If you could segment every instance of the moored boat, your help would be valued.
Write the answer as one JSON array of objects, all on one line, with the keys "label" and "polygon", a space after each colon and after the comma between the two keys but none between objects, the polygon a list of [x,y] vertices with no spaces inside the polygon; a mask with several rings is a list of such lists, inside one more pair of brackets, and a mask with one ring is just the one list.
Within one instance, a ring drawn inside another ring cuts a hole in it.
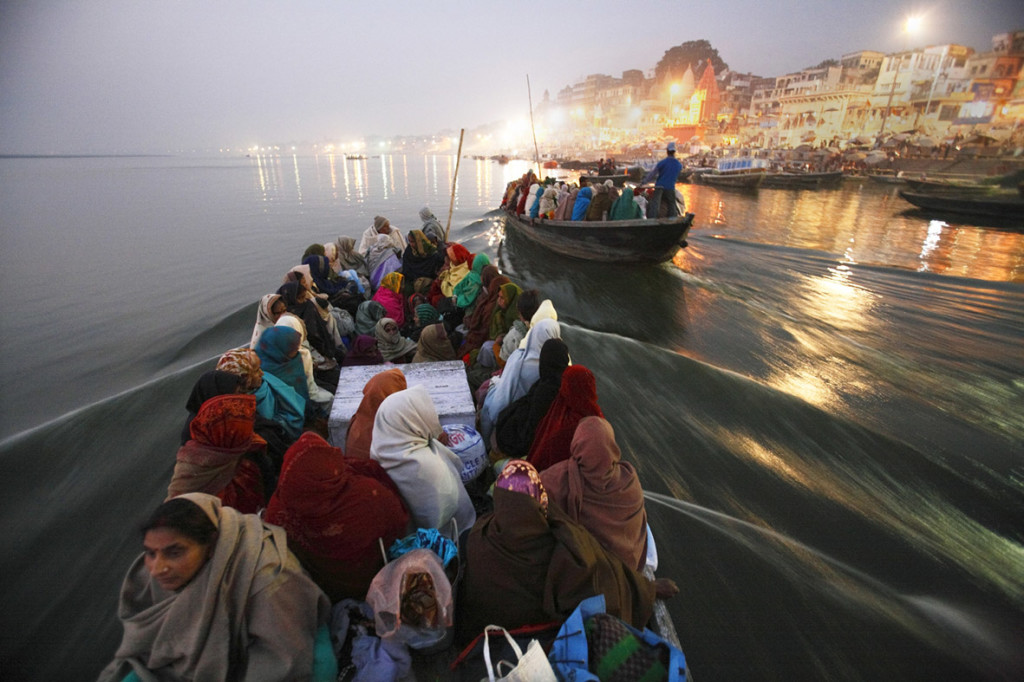
[{"label": "moored boat", "polygon": [[872,181],[881,184],[897,184],[899,185],[906,184],[906,179],[898,174],[879,173],[877,174],[868,174],[868,178]]},{"label": "moored boat", "polygon": [[907,179],[906,183],[910,190],[914,192],[940,193],[975,194],[983,194],[992,192],[995,186],[991,185],[983,184],[973,182],[946,180],[919,180]]},{"label": "moored boat", "polygon": [[595,174],[581,174],[580,179],[586,179],[587,183],[592,185],[605,182],[611,180],[614,186],[621,187],[628,181],[632,179],[630,175],[626,173],[616,173],[607,175]]},{"label": "moored boat", "polygon": [[658,263],[670,260],[684,245],[695,215],[691,213],[673,218],[606,221],[559,221],[529,218],[507,213],[505,227],[556,253],[573,258],[600,262],[637,264],[644,263]]},{"label": "moored boat", "polygon": [[765,179],[767,173],[762,169],[745,171],[729,171],[723,172],[715,171],[699,173],[694,173],[690,178],[694,183],[734,189],[757,189]]},{"label": "moored boat", "polygon": [[719,160],[716,168],[707,170],[697,168],[691,176],[691,181],[697,184],[703,184],[734,189],[757,189],[764,180],[766,175],[764,160],[747,158],[729,158]]},{"label": "moored boat", "polygon": [[811,172],[799,173],[787,172],[767,173],[760,185],[761,188],[786,189],[813,189],[838,187],[844,177],[841,171],[833,171],[829,172]]},{"label": "moored boat", "polygon": [[[1024,198],[1016,193],[983,194],[971,193],[947,193],[915,192],[900,190],[899,195],[905,200],[919,208],[940,213],[991,217],[1010,220],[1024,220]],[[1024,229],[1023,223],[1018,228]]]}]

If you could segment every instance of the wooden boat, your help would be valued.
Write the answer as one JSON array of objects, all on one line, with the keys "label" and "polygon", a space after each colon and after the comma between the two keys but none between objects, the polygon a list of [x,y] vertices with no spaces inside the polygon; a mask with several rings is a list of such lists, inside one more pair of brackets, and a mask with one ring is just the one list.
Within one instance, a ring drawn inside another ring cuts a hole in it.
[{"label": "wooden boat", "polygon": [[767,173],[763,170],[749,170],[751,171],[723,172],[716,171],[695,173],[690,177],[694,183],[733,189],[757,189],[765,179]]},{"label": "wooden boat", "polygon": [[837,187],[844,177],[841,171],[832,171],[830,172],[808,172],[800,173],[786,172],[768,173],[760,184],[760,188],[787,189],[816,189]]},{"label": "wooden boat", "polygon": [[[929,211],[962,215],[992,217],[1011,220],[1024,220],[1024,198],[1017,193],[982,194],[972,193],[949,193],[913,192],[900,189],[899,194],[902,198],[915,206]],[[1024,224],[1017,226],[1024,229]]]},{"label": "wooden boat", "polygon": [[906,183],[910,191],[917,192],[937,193],[976,194],[985,194],[993,191],[994,186],[972,182],[945,180],[919,180],[907,179]]},{"label": "wooden boat", "polygon": [[619,263],[658,263],[668,261],[683,247],[694,217],[692,213],[673,218],[608,221],[558,221],[523,217],[506,213],[506,227],[555,253],[573,258],[600,262]]},{"label": "wooden boat", "polygon": [[906,183],[906,179],[896,174],[869,174],[867,177],[872,181],[881,184],[890,184],[888,185],[896,184],[901,185]]},{"label": "wooden boat", "polygon": [[594,174],[581,174],[580,179],[581,181],[585,179],[590,185],[593,185],[605,182],[610,179],[615,187],[620,187],[624,186],[625,182],[632,179],[630,174],[620,173],[606,175]]}]

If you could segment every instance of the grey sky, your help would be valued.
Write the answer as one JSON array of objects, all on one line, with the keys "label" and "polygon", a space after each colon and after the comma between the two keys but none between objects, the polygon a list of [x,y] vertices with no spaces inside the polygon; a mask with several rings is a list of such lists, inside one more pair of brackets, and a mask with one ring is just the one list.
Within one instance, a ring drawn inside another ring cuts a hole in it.
[{"label": "grey sky", "polygon": [[686,41],[707,38],[732,68],[770,77],[860,49],[897,50],[908,45],[899,29],[903,16],[926,12],[925,26],[909,45],[956,42],[985,51],[994,33],[1024,27],[1024,7],[1016,0],[910,3],[885,0],[665,1],[627,3],[606,1],[514,3],[436,0],[383,2],[191,0],[0,0],[0,153],[158,152],[303,140],[334,141],[363,134],[422,134],[529,115],[525,75],[529,74],[535,101],[594,72],[618,75],[625,69],[651,70],[667,49]]}]

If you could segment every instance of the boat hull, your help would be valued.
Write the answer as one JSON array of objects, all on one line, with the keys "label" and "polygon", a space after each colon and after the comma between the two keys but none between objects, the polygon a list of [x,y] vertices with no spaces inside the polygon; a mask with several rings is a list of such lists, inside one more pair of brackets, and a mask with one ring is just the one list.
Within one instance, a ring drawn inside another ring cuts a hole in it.
[{"label": "boat hull", "polygon": [[841,171],[812,173],[768,173],[760,184],[760,188],[785,189],[814,189],[838,187],[844,177]]},{"label": "boat hull", "polygon": [[900,190],[899,195],[913,205],[929,211],[1017,220],[1024,220],[1024,198],[1017,196],[998,197],[969,194],[962,195],[925,193]]},{"label": "boat hull", "polygon": [[506,213],[506,227],[555,253],[572,258],[598,262],[639,264],[664,262],[672,259],[681,246],[692,224],[693,214],[669,219],[614,221],[552,221],[539,219],[533,221]]},{"label": "boat hull", "polygon": [[744,173],[739,173],[735,174],[706,172],[704,173],[696,173],[691,176],[692,181],[698,184],[735,189],[757,189],[765,179],[766,173],[762,172]]},{"label": "boat hull", "polygon": [[579,177],[581,181],[585,179],[589,185],[594,185],[604,183],[610,179],[615,187],[623,187],[626,182],[634,179],[628,174],[599,175],[597,174],[584,174]]}]

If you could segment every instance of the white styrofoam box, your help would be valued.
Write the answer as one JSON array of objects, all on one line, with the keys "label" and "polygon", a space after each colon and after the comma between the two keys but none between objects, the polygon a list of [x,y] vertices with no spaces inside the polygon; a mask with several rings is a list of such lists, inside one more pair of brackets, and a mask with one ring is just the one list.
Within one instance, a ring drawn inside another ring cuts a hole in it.
[{"label": "white styrofoam box", "polygon": [[376,365],[342,367],[328,423],[329,439],[332,445],[343,448],[348,425],[363,398],[363,389],[367,381],[378,373],[397,367],[404,373],[408,387],[421,385],[426,388],[435,405],[441,425],[464,424],[472,426],[475,422],[475,408],[462,360],[455,361],[400,364],[387,363]]}]

